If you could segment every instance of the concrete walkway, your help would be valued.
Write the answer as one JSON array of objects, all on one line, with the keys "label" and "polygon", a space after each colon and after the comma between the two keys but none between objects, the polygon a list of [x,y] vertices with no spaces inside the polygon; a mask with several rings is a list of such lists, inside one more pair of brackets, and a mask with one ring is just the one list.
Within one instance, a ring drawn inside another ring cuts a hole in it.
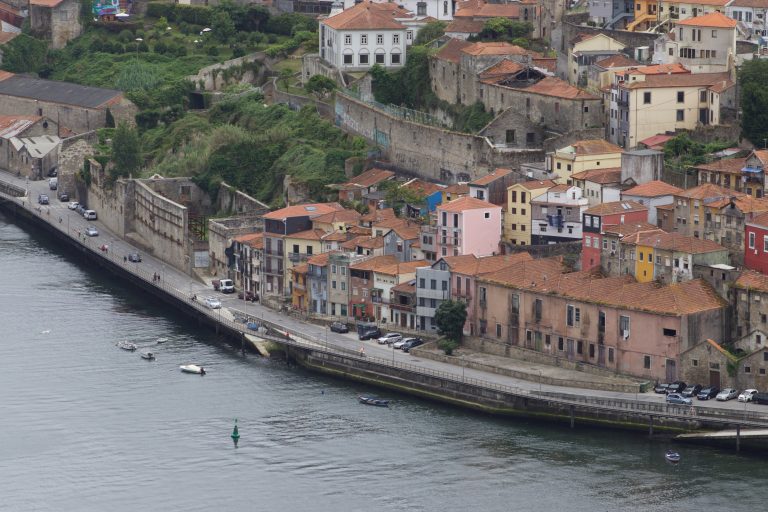
[{"label": "concrete walkway", "polygon": [[[452,374],[458,379],[469,378],[543,394],[580,396],[590,398],[624,399],[663,403],[665,397],[651,393],[642,394],[613,391],[601,391],[577,387],[546,384],[547,377],[574,381],[594,378],[598,376],[551,366],[516,361],[505,358],[462,351],[458,353],[463,357],[492,368],[505,368],[518,371],[529,378],[513,377],[493,371],[485,371],[472,367],[462,366],[410,355],[373,341],[358,341],[354,333],[344,334],[333,333],[323,326],[307,323],[264,307],[237,299],[236,295],[225,295],[214,291],[211,287],[147,254],[142,253],[143,262],[137,263],[124,261],[125,269],[148,280],[156,273],[160,278],[156,285],[161,288],[169,287],[189,297],[196,295],[199,302],[207,296],[213,296],[221,300],[224,307],[219,311],[223,318],[231,319],[244,315],[252,319],[261,319],[292,329],[306,339],[322,346],[356,352],[363,348],[366,354],[412,365],[428,370]],[[0,171],[0,180],[27,189],[27,196],[22,198],[2,198],[15,202],[80,243],[96,250],[102,245],[109,245],[109,253],[120,261],[123,255],[140,251],[112,233],[98,221],[88,221],[56,199],[55,193],[49,190],[47,180],[27,183],[6,172]],[[705,407],[741,410],[748,406],[733,401],[723,402],[709,401]],[[38,205],[36,199],[40,193],[48,194],[52,203],[46,207]],[[95,226],[99,231],[99,237],[84,237],[86,226]],[[768,407],[748,403],[749,410],[768,412]]]}]

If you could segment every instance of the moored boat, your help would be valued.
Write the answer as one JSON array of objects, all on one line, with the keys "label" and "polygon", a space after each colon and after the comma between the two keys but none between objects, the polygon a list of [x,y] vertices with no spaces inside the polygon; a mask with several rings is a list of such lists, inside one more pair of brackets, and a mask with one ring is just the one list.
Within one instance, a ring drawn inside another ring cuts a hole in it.
[{"label": "moored boat", "polygon": [[181,365],[180,370],[185,373],[189,373],[196,374],[205,375],[206,371],[203,366],[198,365],[194,364],[188,364],[186,365]]},{"label": "moored boat", "polygon": [[141,358],[147,360],[154,360],[155,358],[155,356],[153,352],[145,351],[146,352],[141,352]]},{"label": "moored boat", "polygon": [[364,395],[357,396],[361,403],[368,405],[383,407],[388,407],[389,403],[389,400],[381,399],[376,397]]},{"label": "moored boat", "polygon": [[124,350],[130,351],[134,351],[137,350],[137,346],[133,343],[126,341],[119,341],[117,344],[118,347]]},{"label": "moored boat", "polygon": [[665,458],[668,462],[673,463],[677,463],[680,461],[681,457],[679,453],[672,450],[668,450],[665,454]]}]

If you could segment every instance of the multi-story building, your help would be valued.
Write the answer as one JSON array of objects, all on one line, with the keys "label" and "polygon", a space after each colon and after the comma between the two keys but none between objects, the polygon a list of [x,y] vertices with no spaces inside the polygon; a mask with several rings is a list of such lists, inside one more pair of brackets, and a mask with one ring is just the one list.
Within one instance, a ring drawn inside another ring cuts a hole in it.
[{"label": "multi-story building", "polygon": [[683,65],[694,73],[709,73],[726,72],[735,66],[736,52],[736,21],[717,11],[707,14],[675,22],[671,32],[658,38],[654,44],[654,62],[660,64],[670,64],[679,63]]},{"label": "multi-story building", "polygon": [[652,283],[638,283],[630,276],[599,278],[587,272],[563,274],[559,261],[544,259],[524,262],[478,278],[476,299],[479,313],[478,324],[484,325],[488,338],[512,345],[519,345],[534,350],[611,369],[617,372],[657,380],[673,381],[678,377],[679,353],[707,339],[723,339],[727,303],[704,281],[699,279],[663,286]]},{"label": "multi-story building", "polygon": [[680,73],[667,75],[661,74],[638,74],[617,76],[617,81],[612,88],[612,94],[616,99],[616,110],[610,114],[618,118],[617,129],[612,130],[609,137],[611,141],[627,148],[635,147],[641,141],[659,133],[670,132],[682,129],[692,130],[701,125],[718,125],[721,121],[721,109],[735,107],[735,97],[734,84],[728,73],[709,73],[691,74]]},{"label": "multi-story building", "polygon": [[[312,219],[324,214],[344,209],[337,203],[317,203],[291,206],[274,211],[264,215],[264,266],[263,273],[265,281],[264,294],[270,296],[287,296],[291,293],[288,284],[291,275],[284,270],[290,268],[294,262],[298,262],[302,258],[289,259],[289,249],[293,254],[309,256],[308,246],[314,247],[312,241],[303,245],[296,236],[301,237],[301,233],[312,229]],[[287,237],[293,237],[291,241],[296,240],[296,244],[292,243],[290,248],[285,247]],[[317,249],[316,254],[323,251]],[[293,245],[299,245],[298,249]]]},{"label": "multi-story building", "polygon": [[397,259],[393,256],[377,256],[353,263],[349,266],[349,285],[350,289],[349,300],[349,309],[353,317],[360,320],[371,321],[381,318],[380,304],[378,310],[379,316],[374,315],[376,312],[373,307],[374,283],[374,274],[377,269],[391,266],[397,264]]},{"label": "multi-story building", "polygon": [[620,275],[628,275],[634,272],[634,268],[626,250],[622,251],[621,242],[624,239],[638,233],[652,233],[661,231],[660,228],[646,222],[635,222],[608,226],[603,227],[601,252],[600,256],[601,270],[605,275],[619,276]]},{"label": "multi-story building", "polygon": [[416,15],[395,4],[389,3],[373,3],[364,1],[342,11],[333,8],[328,18],[320,21],[319,32],[319,49],[321,59],[340,70],[348,72],[368,70],[375,65],[391,68],[400,68],[406,63],[406,48],[411,45],[419,29],[426,24],[425,15]]},{"label": "multi-story building", "polygon": [[737,26],[742,37],[751,40],[755,40],[768,35],[766,24],[766,16],[768,9],[768,4],[763,0],[732,0],[726,7],[725,11],[727,16],[737,21]]},{"label": "multi-story building", "polygon": [[425,267],[431,265],[422,259],[417,261],[400,262],[392,264],[379,265],[373,269],[373,286],[371,289],[371,299],[375,320],[382,323],[395,322],[394,313],[392,306],[391,300],[393,296],[392,292],[393,288],[400,284],[414,281],[416,276],[416,269],[420,267]]},{"label": "multi-story building", "polygon": [[438,329],[434,319],[437,309],[443,302],[451,299],[451,267],[467,262],[474,262],[477,258],[473,254],[443,257],[428,267],[421,267],[416,270],[416,319],[417,329],[433,332]]},{"label": "multi-story building", "polygon": [[310,296],[307,285],[307,276],[309,268],[308,263],[302,263],[294,266],[290,269],[291,277],[290,285],[291,293],[291,304],[293,309],[302,312],[306,312],[309,304]]},{"label": "multi-story building", "polygon": [[413,330],[417,329],[416,316],[416,280],[414,279],[395,286],[391,288],[390,305],[390,323],[396,326]]},{"label": "multi-story building", "polygon": [[764,306],[768,300],[768,276],[762,273],[751,270],[743,270],[734,283],[732,302],[734,310],[736,338],[739,338],[753,332],[768,330],[768,312]]},{"label": "multi-story building", "polygon": [[234,239],[235,273],[235,281],[244,292],[249,292],[257,296],[262,293],[261,285],[262,281],[261,276],[264,233],[254,233],[239,236]]},{"label": "multi-story building", "polygon": [[613,169],[620,168],[623,149],[603,139],[581,140],[556,150],[552,156],[552,171],[556,176],[555,181],[561,184],[573,184],[571,175],[585,171],[608,168]]},{"label": "multi-story building", "polygon": [[621,195],[622,169],[619,167],[615,168],[594,169],[572,174],[570,180],[572,184],[577,186],[582,189],[584,196],[588,199],[590,207],[602,203],[618,201]]},{"label": "multi-story building", "polygon": [[532,180],[510,186],[507,190],[507,207],[504,214],[504,240],[514,245],[531,245],[531,207],[530,202],[543,194],[549,189],[557,185],[553,180]]},{"label": "multi-story building", "polygon": [[469,254],[484,256],[496,253],[501,239],[502,222],[501,215],[501,207],[469,196],[465,196],[437,207],[437,236],[438,256],[453,256]]},{"label": "multi-story building", "polygon": [[609,28],[621,29],[625,28],[627,23],[633,19],[634,5],[634,1],[630,0],[589,0],[588,5],[590,19],[595,22],[600,26],[606,26]]},{"label": "multi-story building", "polygon": [[350,201],[361,200],[363,196],[377,191],[380,184],[386,181],[391,180],[395,177],[395,173],[391,171],[378,168],[372,168],[354,177],[345,183],[338,185],[339,197],[339,201]]},{"label": "multi-story building", "polygon": [[764,189],[764,174],[762,168],[749,168],[746,173],[746,158],[725,158],[709,163],[696,165],[692,169],[696,172],[698,184],[711,183],[725,188],[757,197],[762,197]]},{"label": "multi-story building", "polygon": [[328,262],[330,253],[326,252],[321,254],[312,256],[308,260],[307,284],[306,284],[309,295],[309,301],[308,305],[310,313],[318,315],[328,315],[330,311],[328,299],[328,270],[329,266]]},{"label": "multi-story building", "polygon": [[588,70],[593,64],[606,58],[618,54],[625,48],[624,44],[602,33],[597,33],[593,34],[580,34],[570,43],[568,58],[568,74],[567,81],[573,85],[586,88],[588,77]]},{"label": "multi-story building", "polygon": [[582,237],[582,215],[588,207],[588,200],[582,196],[581,188],[571,185],[558,185],[549,189],[531,202],[531,245],[538,245],[554,244],[560,242],[580,241]]},{"label": "multi-story building", "polygon": [[484,201],[503,207],[507,205],[507,188],[519,180],[519,175],[515,173],[510,169],[497,168],[492,172],[469,183],[468,186],[469,196]]},{"label": "multi-story building", "polygon": [[648,208],[638,203],[631,201],[618,201],[596,205],[584,211],[583,216],[583,230],[581,263],[583,271],[601,267],[601,254],[603,249],[608,247],[607,242],[602,236],[606,227],[624,224],[632,224],[647,221]]},{"label": "multi-story building", "polygon": [[648,209],[648,223],[658,225],[656,206],[667,205],[674,203],[674,195],[684,191],[679,188],[659,180],[655,180],[641,184],[626,190],[621,193],[621,199],[624,200],[634,201],[647,207]]},{"label": "multi-story building", "polygon": [[[594,94],[599,95],[609,88],[613,80],[613,76],[618,73],[642,66],[640,62],[630,58],[623,54],[616,54],[597,61],[589,68],[587,78],[587,91]],[[601,0],[593,0],[598,2]]]},{"label": "multi-story building", "polygon": [[348,252],[342,251],[334,251],[329,254],[328,261],[328,299],[330,307],[330,315],[346,321],[351,315],[350,302],[350,266],[369,258],[368,256],[363,256]]},{"label": "multi-story building", "polygon": [[764,274],[768,274],[768,214],[763,213],[746,222],[745,228],[744,247],[744,265],[748,268],[760,272]]},{"label": "multi-story building", "polygon": [[[401,0],[398,4],[407,10],[421,16],[427,16],[440,21],[451,21],[459,3],[457,0]],[[344,9],[349,9],[360,2],[357,0],[343,0]],[[375,3],[392,3],[388,0],[369,0]]]}]

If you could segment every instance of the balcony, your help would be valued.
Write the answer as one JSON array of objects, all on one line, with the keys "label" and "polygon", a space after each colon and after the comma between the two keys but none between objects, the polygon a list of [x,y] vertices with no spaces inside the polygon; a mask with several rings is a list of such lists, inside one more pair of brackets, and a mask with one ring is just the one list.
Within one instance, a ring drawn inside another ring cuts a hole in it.
[{"label": "balcony", "polygon": [[412,313],[415,309],[413,304],[408,305],[402,304],[398,304],[392,303],[394,304],[390,304],[390,308],[394,310],[402,311]]},{"label": "balcony", "polygon": [[297,253],[291,252],[289,253],[288,254],[288,259],[293,263],[305,262],[311,255],[306,254],[302,253]]}]

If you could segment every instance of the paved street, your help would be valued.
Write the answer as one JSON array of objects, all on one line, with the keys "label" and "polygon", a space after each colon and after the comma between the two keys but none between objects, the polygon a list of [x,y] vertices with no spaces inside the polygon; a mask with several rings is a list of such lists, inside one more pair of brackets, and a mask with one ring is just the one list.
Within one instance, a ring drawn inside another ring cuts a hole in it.
[{"label": "paved street", "polygon": [[[527,368],[534,380],[524,380],[416,357],[384,345],[377,345],[376,340],[359,342],[354,333],[344,334],[333,333],[322,326],[304,322],[293,317],[277,313],[260,305],[238,300],[236,295],[226,295],[215,291],[209,286],[140,251],[112,233],[99,221],[88,221],[56,198],[56,192],[49,189],[47,180],[28,183],[0,170],[0,180],[28,189],[27,197],[14,200],[83,244],[97,251],[103,244],[109,247],[104,255],[123,265],[132,272],[150,281],[155,273],[160,276],[157,286],[170,287],[189,297],[196,295],[199,302],[206,296],[213,296],[221,300],[224,307],[219,314],[231,321],[235,315],[243,314],[281,325],[316,343],[326,345],[330,348],[341,348],[357,351],[362,347],[367,355],[415,365],[422,368],[451,374],[458,378],[475,379],[529,391],[533,393],[566,393],[579,396],[613,398],[663,403],[663,396],[652,393],[639,394],[602,391],[549,385],[538,382],[535,377],[539,375],[567,378],[571,372],[557,367],[521,362],[510,362]],[[705,406],[768,413],[768,407],[759,405],[738,403],[734,400],[729,402],[717,402],[711,399]],[[144,260],[139,263],[122,261],[130,252],[139,252]],[[37,198],[42,192],[50,197],[50,205],[42,206],[37,203]],[[93,226],[100,232],[97,237],[84,236],[87,226]],[[694,405],[701,407],[703,402],[694,401]]]}]

